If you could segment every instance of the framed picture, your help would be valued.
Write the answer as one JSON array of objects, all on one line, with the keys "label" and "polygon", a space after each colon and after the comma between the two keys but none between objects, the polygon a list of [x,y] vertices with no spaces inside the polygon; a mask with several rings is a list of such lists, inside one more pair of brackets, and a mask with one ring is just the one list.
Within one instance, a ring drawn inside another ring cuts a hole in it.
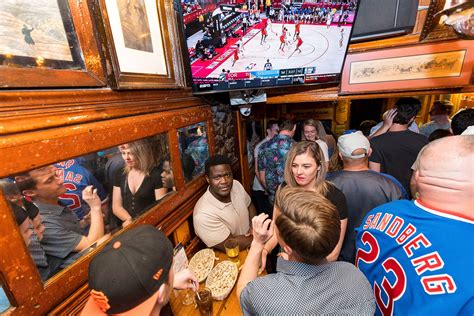
[{"label": "framed picture", "polygon": [[366,93],[383,91],[410,90],[451,87],[458,87],[469,85],[470,78],[474,64],[474,51],[469,41],[454,41],[445,43],[420,45],[408,47],[381,50],[347,55],[343,71],[340,93],[345,94]]},{"label": "framed picture", "polygon": [[176,39],[177,34],[172,5],[167,5],[164,0],[100,0],[99,2],[105,37],[113,71],[110,77],[114,89],[141,89],[176,88],[180,86],[180,82],[176,78],[176,68],[173,64],[173,55],[176,55],[176,50],[173,46],[180,42]]},{"label": "framed picture", "polygon": [[453,29],[449,26],[444,24],[444,20],[447,18],[439,12],[446,10],[455,5],[459,1],[445,0],[431,0],[428,10],[426,18],[422,31],[420,35],[420,41],[426,42],[433,41],[437,41],[457,38],[457,36]]},{"label": "framed picture", "polygon": [[100,86],[105,86],[105,78],[92,24],[87,1],[61,0],[40,0],[34,1],[22,0],[0,1],[0,59],[0,88],[12,88]]}]

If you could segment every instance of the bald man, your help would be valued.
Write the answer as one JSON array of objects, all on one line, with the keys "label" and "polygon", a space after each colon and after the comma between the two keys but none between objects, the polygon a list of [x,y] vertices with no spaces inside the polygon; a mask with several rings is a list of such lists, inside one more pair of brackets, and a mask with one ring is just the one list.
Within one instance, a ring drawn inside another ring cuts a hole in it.
[{"label": "bald man", "polygon": [[420,197],[414,201],[405,200],[388,203],[376,208],[369,212],[358,229],[356,240],[356,264],[366,276],[372,286],[378,309],[376,314],[413,315],[474,315],[474,248],[474,136],[455,136],[436,140],[425,147],[420,156],[420,165],[414,176]]}]

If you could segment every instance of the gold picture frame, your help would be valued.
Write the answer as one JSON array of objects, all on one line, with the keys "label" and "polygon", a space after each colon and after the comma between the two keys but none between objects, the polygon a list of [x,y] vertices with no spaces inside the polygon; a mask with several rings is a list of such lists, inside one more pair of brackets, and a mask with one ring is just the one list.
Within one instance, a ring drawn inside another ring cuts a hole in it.
[{"label": "gold picture frame", "polygon": [[179,88],[184,86],[182,59],[178,52],[179,39],[173,7],[168,0],[100,0],[98,3],[99,7],[98,20],[102,27],[100,34],[102,42],[106,42],[106,48],[112,69],[109,75],[110,82],[113,89],[158,89]]},{"label": "gold picture frame", "polygon": [[428,10],[426,18],[420,37],[420,42],[429,42],[445,40],[453,39],[457,38],[457,36],[453,29],[449,26],[443,23],[442,14],[437,14],[440,12],[450,7],[451,0],[431,0]]}]

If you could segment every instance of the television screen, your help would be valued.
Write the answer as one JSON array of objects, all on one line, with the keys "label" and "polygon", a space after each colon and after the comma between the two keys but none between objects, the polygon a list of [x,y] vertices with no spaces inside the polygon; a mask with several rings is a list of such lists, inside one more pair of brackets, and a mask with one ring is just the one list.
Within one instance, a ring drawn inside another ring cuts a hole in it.
[{"label": "television screen", "polygon": [[191,2],[182,2],[183,21],[192,75],[193,90],[197,93],[202,93],[235,90],[253,89],[321,83],[338,82],[339,80],[358,6],[358,0],[302,2],[291,0],[268,0],[255,2],[239,0],[191,0]]}]

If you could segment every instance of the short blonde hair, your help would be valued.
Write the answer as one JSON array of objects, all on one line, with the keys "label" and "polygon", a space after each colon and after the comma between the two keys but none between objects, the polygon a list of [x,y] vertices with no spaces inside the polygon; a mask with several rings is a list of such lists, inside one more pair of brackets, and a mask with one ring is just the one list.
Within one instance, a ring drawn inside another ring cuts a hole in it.
[{"label": "short blonde hair", "polygon": [[[135,158],[137,162],[136,169],[137,169],[143,172],[148,176],[150,175],[151,171],[156,165],[156,161],[153,153],[152,148],[148,139],[144,139],[142,140],[138,140],[131,143],[124,144],[119,146],[119,149],[129,149],[132,154]],[[130,172],[130,167],[126,166],[124,169],[124,173]]]},{"label": "short blonde hair", "polygon": [[288,153],[285,165],[284,176],[285,181],[289,186],[293,187],[297,187],[299,186],[296,181],[292,169],[292,164],[296,156],[307,153],[313,158],[320,169],[319,170],[315,179],[315,183],[314,184],[317,192],[323,195],[325,195],[329,189],[326,180],[327,167],[325,162],[323,153],[320,147],[316,142],[310,141],[302,141],[297,143],[292,147]]},{"label": "short blonde hair", "polygon": [[337,244],[340,233],[340,219],[335,207],[323,196],[315,192],[287,186],[278,190],[276,194],[275,206],[279,209],[280,213],[276,220],[275,224],[282,239],[295,253],[298,258],[307,263],[317,263],[331,253]]}]

